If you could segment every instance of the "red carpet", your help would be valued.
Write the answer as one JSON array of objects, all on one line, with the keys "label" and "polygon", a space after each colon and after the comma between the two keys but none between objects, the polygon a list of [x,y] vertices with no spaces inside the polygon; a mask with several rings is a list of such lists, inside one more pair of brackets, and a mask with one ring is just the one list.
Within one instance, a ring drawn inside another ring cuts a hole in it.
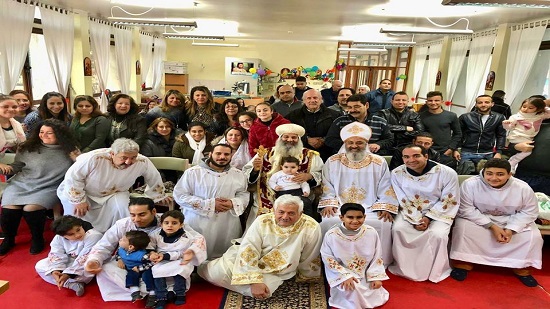
[{"label": "red carpet", "polygon": [[[438,284],[426,282],[413,282],[390,274],[391,280],[385,281],[384,285],[390,293],[390,299],[383,309],[399,308],[422,309],[476,308],[513,309],[550,308],[550,294],[540,288],[526,288],[506,269],[478,266],[463,283],[449,278]],[[84,297],[76,297],[72,291],[65,289],[60,291],[54,286],[46,283],[34,272],[34,263],[47,256],[47,250],[37,256],[32,256],[28,253],[30,238],[26,225],[23,221],[17,241],[17,246],[7,255],[0,258],[0,280],[10,280],[10,289],[0,296],[0,309],[18,309],[37,308],[44,309],[65,308],[69,309],[124,308],[144,308],[144,302],[131,303],[127,302],[103,302],[95,280],[88,286]],[[204,282],[193,283],[187,298],[187,305],[181,306],[170,305],[166,308],[218,309],[224,290]],[[546,269],[534,271],[534,275],[538,282],[550,292],[550,238],[546,238],[543,265]],[[48,242],[53,237],[51,233],[47,233]]]}]

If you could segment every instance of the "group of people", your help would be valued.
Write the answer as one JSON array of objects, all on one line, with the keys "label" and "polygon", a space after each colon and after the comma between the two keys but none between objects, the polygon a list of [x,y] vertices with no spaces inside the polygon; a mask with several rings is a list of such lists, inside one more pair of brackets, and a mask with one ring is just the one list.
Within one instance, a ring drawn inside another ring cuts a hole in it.
[{"label": "group of people", "polygon": [[[527,286],[537,286],[529,268],[541,268],[542,238],[534,223],[539,210],[533,190],[526,183],[512,176],[548,113],[541,98],[530,98],[523,102],[520,112],[507,120],[500,114],[491,111],[492,101],[487,95],[476,98],[476,110],[459,117],[441,108],[443,98],[440,92],[429,92],[425,111],[418,114],[407,107],[408,97],[404,92],[391,93],[391,80],[382,80],[380,88],[363,95],[350,88],[340,88],[336,94],[339,110],[325,106],[322,92],[310,88],[302,92],[303,103],[295,98],[293,86],[279,87],[280,106],[261,103],[255,107],[256,113],[243,112],[241,104],[229,98],[218,111],[206,86],[193,87],[188,103],[180,92],[169,90],[162,103],[141,117],[132,98],[123,94],[112,97],[106,119],[85,95],[75,98],[75,118],[39,116],[40,121],[21,125],[15,118],[18,108],[15,97],[0,96],[0,123],[5,141],[4,151],[17,151],[14,164],[0,165],[3,174],[14,174],[3,194],[1,223],[5,238],[0,247],[0,254],[5,255],[13,248],[20,218],[27,220],[32,233],[31,254],[40,253],[44,247],[45,210],[62,203],[65,215],[54,220],[55,235],[48,258],[39,262],[35,268],[44,280],[83,295],[85,286],[95,274],[104,300],[138,300],[147,295],[146,307],[164,308],[168,300],[165,278],[170,277],[177,304],[183,304],[194,267],[198,267],[198,274],[211,283],[260,299],[269,298],[282,282],[296,276],[296,281],[320,278],[320,255],[331,290],[330,305],[340,308],[381,306],[390,296],[382,286],[386,268],[394,274],[416,281],[464,280],[475,263],[512,268],[516,276]],[[167,194],[162,177],[143,151],[165,156],[180,154],[193,165],[176,181],[172,197]],[[459,184],[456,170],[465,159],[487,159],[479,174]],[[129,189],[138,177],[144,177],[146,198],[130,199]],[[507,128],[511,144],[520,154],[509,162],[501,158]],[[107,121],[93,121],[95,130],[105,125],[105,144],[96,142],[87,123],[101,116]],[[52,96],[44,102],[46,109],[59,115],[67,108]],[[182,209],[157,216],[154,204],[170,204],[174,200]],[[390,166],[380,154],[393,155]],[[140,277],[146,285],[145,291],[138,289]],[[150,137],[143,129],[150,122]],[[453,237],[449,252],[448,247],[451,228]],[[82,140],[89,140],[88,148],[82,146]],[[472,138],[480,141],[472,149]]]}]

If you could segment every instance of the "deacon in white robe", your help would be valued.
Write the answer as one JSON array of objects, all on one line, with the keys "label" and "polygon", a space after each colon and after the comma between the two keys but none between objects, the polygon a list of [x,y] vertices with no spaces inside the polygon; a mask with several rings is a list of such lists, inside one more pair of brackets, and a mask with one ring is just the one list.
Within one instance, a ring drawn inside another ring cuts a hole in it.
[{"label": "deacon in white robe", "polygon": [[[372,308],[380,306],[387,302],[389,295],[388,291],[382,287],[375,289],[371,288],[371,282],[390,279],[385,272],[384,264],[382,258],[382,251],[381,244],[375,229],[367,225],[362,225],[358,230],[349,230],[341,224],[331,228],[324,236],[321,252],[322,259],[325,266],[325,272],[330,289],[329,305],[338,308]],[[342,287],[342,283],[351,278],[357,279],[353,290],[347,290]]]},{"label": "deacon in white robe", "polygon": [[393,217],[398,211],[398,203],[391,185],[391,174],[384,158],[367,151],[368,141],[372,132],[368,126],[359,122],[354,122],[345,126],[340,132],[344,145],[342,150],[328,159],[323,168],[323,192],[318,207],[322,216],[321,228],[324,235],[332,227],[340,223],[340,206],[345,203],[354,203],[361,204],[366,210],[365,224],[375,228],[381,240],[382,257],[386,266],[392,263],[392,225]]},{"label": "deacon in white robe", "polygon": [[299,197],[284,195],[275,200],[274,212],[259,216],[250,227],[240,243],[233,246],[220,258],[203,264],[199,267],[198,272],[200,276],[211,283],[245,295],[261,299],[269,298],[284,281],[296,276],[296,280],[320,279],[320,269],[319,252],[321,244],[321,233],[319,224],[312,218],[302,214],[303,204]]},{"label": "deacon in white robe", "polygon": [[102,238],[103,234],[93,229],[88,229],[81,239],[70,240],[60,235],[55,235],[50,245],[51,249],[47,257],[37,262],[35,268],[40,277],[47,282],[56,285],[58,284],[52,274],[55,271],[59,271],[63,274],[69,275],[71,277],[66,281],[66,285],[72,282],[88,283],[93,279],[94,275],[84,270],[84,264],[90,251],[95,244]]},{"label": "deacon in white robe", "polygon": [[428,160],[428,155],[425,148],[411,145],[404,148],[402,153],[405,164],[400,166],[392,171],[392,185],[400,204],[400,211],[393,225],[393,250],[394,262],[388,269],[391,273],[416,281],[423,281],[427,280],[437,283],[448,277],[451,271],[447,249],[449,232],[459,206],[459,186],[458,177],[455,171],[448,167]]},{"label": "deacon in white robe", "polygon": [[[150,235],[156,230],[160,229],[160,215],[157,215],[154,207],[154,203],[151,199],[140,197],[131,200],[128,207],[130,216],[119,220],[108,230],[104,234],[100,241],[92,248],[86,260],[85,267],[86,271],[96,274],[96,280],[103,299],[105,301],[131,301],[131,293],[129,289],[125,287],[126,274],[126,270],[119,268],[113,254],[118,247],[119,241],[128,231],[135,230],[142,230]],[[142,295],[148,295],[143,283],[141,288]],[[148,249],[153,249],[151,245]]]},{"label": "deacon in white robe", "polygon": [[[471,263],[511,268],[515,270],[516,274],[523,276],[530,275],[526,268],[531,267],[542,269],[542,253],[543,239],[534,222],[538,215],[538,205],[536,197],[533,191],[527,183],[511,176],[509,163],[501,159],[490,159],[486,164],[480,175],[470,178],[463,182],[461,190],[460,206],[453,230],[450,256],[453,261],[453,266],[468,271],[474,267]],[[464,280],[466,272],[460,281]]]},{"label": "deacon in white robe", "polygon": [[151,198],[156,202],[167,203],[172,197],[166,197],[161,175],[148,158],[138,153],[139,149],[138,144],[129,139],[122,138],[115,140],[111,148],[100,149],[80,155],[66,173],[65,178],[58,188],[57,194],[63,205],[64,213],[77,216],[91,223],[95,229],[101,232],[105,232],[118,220],[129,216],[128,209],[128,203],[130,195],[129,191],[138,177],[143,176],[146,184],[145,195]]},{"label": "deacon in white robe", "polygon": [[220,257],[231,245],[231,240],[242,236],[242,230],[239,217],[247,207],[250,195],[247,189],[247,181],[243,172],[229,165],[231,158],[232,150],[226,145],[218,144],[213,149],[207,161],[188,169],[180,179],[174,188],[173,195],[175,200],[183,209],[186,224],[204,236],[207,245],[208,259],[214,259]]},{"label": "deacon in white robe", "polygon": [[[269,178],[275,173],[280,170],[280,162],[283,157],[291,156],[297,158],[300,162],[298,169],[298,175],[294,177],[294,181],[299,183],[308,182],[310,188],[314,188],[321,184],[321,174],[323,165],[323,161],[318,152],[303,147],[301,138],[305,133],[305,129],[299,125],[293,124],[284,124],[276,127],[276,132],[279,137],[276,143],[275,147],[266,149],[262,146],[257,149],[256,154],[243,168],[249,184],[255,184],[254,203],[247,220],[246,227],[250,226],[257,216],[272,212],[273,202],[275,199],[275,193],[268,185]],[[310,201],[314,199],[315,194],[309,194]]]}]

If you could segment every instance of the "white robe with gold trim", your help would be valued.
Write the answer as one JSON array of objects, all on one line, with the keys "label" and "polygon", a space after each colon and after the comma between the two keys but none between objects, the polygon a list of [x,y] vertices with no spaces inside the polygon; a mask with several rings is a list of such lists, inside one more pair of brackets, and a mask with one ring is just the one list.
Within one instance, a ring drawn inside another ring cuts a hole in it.
[{"label": "white robe with gold trim", "polygon": [[[338,308],[372,308],[380,306],[387,302],[389,295],[388,291],[383,287],[376,289],[370,288],[370,282],[390,279],[385,272],[381,249],[381,244],[375,229],[367,225],[363,225],[357,234],[348,236],[343,233],[340,226],[333,227],[325,234],[321,250],[321,254],[330,291],[329,305]],[[349,278],[355,278],[359,280],[353,291],[346,291],[340,285]]]},{"label": "white robe with gold trim", "polygon": [[289,227],[281,227],[276,224],[274,213],[260,215],[250,227],[239,245],[233,245],[221,258],[202,264],[199,268],[198,272],[201,277],[213,284],[229,289],[247,296],[252,296],[250,285],[254,283],[265,283],[272,294],[283,282],[297,275],[297,280],[315,279],[320,280],[320,267],[319,252],[321,244],[321,233],[319,224],[309,216],[304,215],[293,225]]},{"label": "white robe with gold trim", "polygon": [[[453,230],[453,236],[450,257],[454,259],[479,264],[512,268],[518,268],[533,267],[541,270],[542,264],[542,253],[543,239],[534,222],[538,214],[538,204],[533,190],[524,181],[511,177],[502,188],[492,188],[480,175],[468,179],[462,183],[460,206]],[[483,226],[491,222],[501,227],[514,231],[511,241],[505,245],[497,242],[491,230]]]},{"label": "white robe with gold trim", "polygon": [[[448,167],[441,164],[437,164],[426,173],[420,176],[413,176],[407,170],[405,165],[400,166],[392,171],[392,184],[400,205],[400,212],[394,222],[393,231],[393,249],[394,263],[388,269],[391,273],[416,281],[422,281],[429,280],[433,282],[440,282],[449,276],[451,271],[447,247],[449,232],[460,203],[458,177],[455,171]],[[419,223],[423,216],[430,218],[431,222],[425,231],[417,231],[413,226]]]},{"label": "white robe with gold trim", "polygon": [[392,223],[378,219],[377,211],[385,210],[396,215],[398,211],[398,203],[391,182],[390,172],[386,160],[382,157],[369,152],[363,160],[357,162],[351,161],[346,157],[345,153],[338,153],[328,159],[323,168],[323,192],[318,207],[320,211],[326,207],[337,207],[338,209],[334,217],[322,218],[321,226],[323,234],[335,225],[339,224],[340,206],[345,203],[357,203],[365,207],[366,213],[365,224],[374,227],[380,236],[383,260],[387,267],[392,261],[392,237],[391,233]]}]

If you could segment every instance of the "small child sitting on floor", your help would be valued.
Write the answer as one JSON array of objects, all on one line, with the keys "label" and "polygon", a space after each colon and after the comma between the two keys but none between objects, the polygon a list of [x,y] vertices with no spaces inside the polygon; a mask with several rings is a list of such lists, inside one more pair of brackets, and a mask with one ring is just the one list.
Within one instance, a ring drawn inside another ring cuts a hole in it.
[{"label": "small child sitting on floor", "polygon": [[281,170],[273,174],[269,179],[268,183],[269,187],[275,191],[276,199],[282,195],[288,194],[300,197],[304,204],[303,213],[312,216],[312,202],[308,197],[310,194],[310,185],[306,182],[302,182],[302,183],[294,181],[293,179],[297,174],[299,168],[300,162],[297,158],[289,156],[281,158],[280,167]]},{"label": "small child sitting on floor", "polygon": [[47,282],[56,285],[60,289],[63,287],[75,291],[77,296],[82,296],[85,291],[85,285],[93,279],[94,275],[89,273],[84,270],[84,263],[92,247],[100,240],[103,235],[99,232],[93,229],[91,224],[79,218],[67,215],[56,219],[52,224],[52,229],[56,235],[50,244],[51,249],[48,257],[37,262],[35,268],[38,274]]},{"label": "small child sitting on floor", "polygon": [[326,276],[330,289],[329,305],[336,308],[373,308],[385,304],[389,298],[389,292],[382,287],[382,280],[389,279],[385,272],[383,261],[381,257],[381,244],[376,230],[370,226],[364,225],[365,217],[365,210],[362,205],[354,203],[345,203],[340,208],[342,224],[333,226],[325,235],[321,249],[321,254],[325,269]]},{"label": "small child sitting on floor", "polygon": [[127,270],[126,281],[126,288],[130,289],[132,300],[134,302],[143,298],[139,289],[139,279],[141,278],[145,284],[149,294],[146,307],[152,307],[154,304],[154,283],[151,268],[153,264],[146,249],[150,241],[149,235],[143,231],[133,230],[125,233],[125,234],[119,241],[119,246],[116,257],[119,267]]},{"label": "small child sitting on floor", "polygon": [[204,237],[200,234],[188,227],[184,228],[184,215],[178,210],[172,210],[165,213],[161,217],[161,223],[162,229],[156,231],[151,234],[152,243],[156,249],[157,253],[151,253],[151,259],[155,264],[152,269],[154,279],[156,299],[157,299],[155,309],[163,309],[167,301],[167,295],[166,278],[171,276],[174,280],[174,292],[176,296],[175,305],[182,305],[186,303],[186,291],[190,285],[190,278],[195,266],[199,265],[206,260],[206,246]]}]

